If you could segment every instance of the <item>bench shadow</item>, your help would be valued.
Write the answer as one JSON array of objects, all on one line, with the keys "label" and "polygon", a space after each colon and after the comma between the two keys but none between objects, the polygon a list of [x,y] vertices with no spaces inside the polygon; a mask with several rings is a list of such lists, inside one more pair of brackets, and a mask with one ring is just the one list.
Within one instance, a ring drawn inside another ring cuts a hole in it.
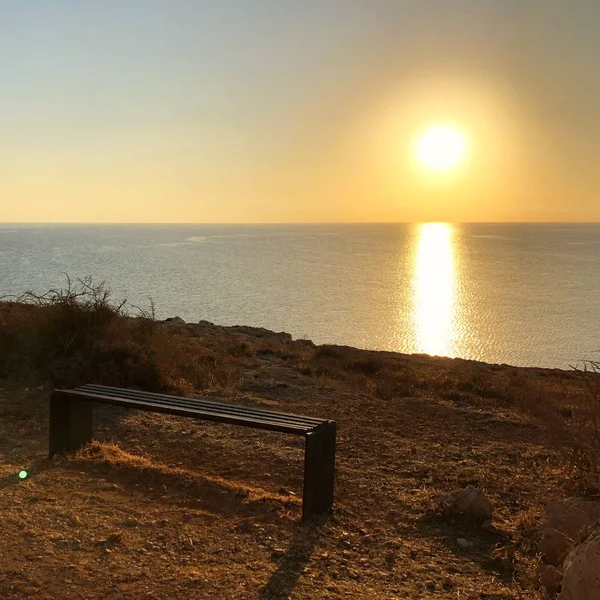
[{"label": "bench shadow", "polygon": [[304,440],[296,436],[288,436],[284,434],[180,417],[139,412],[138,416],[134,413],[113,426],[100,422],[94,431],[94,438],[104,444],[114,444],[131,455],[143,456],[158,464],[185,465],[188,469],[236,483],[271,491],[284,490],[287,495],[300,497],[303,483],[304,453]]},{"label": "bench shadow", "polygon": [[259,593],[258,600],[288,600],[294,592],[300,576],[311,559],[319,539],[318,528],[327,520],[327,516],[312,518],[310,522],[299,524],[295,529],[288,548],[278,561],[277,567]]},{"label": "bench shadow", "polygon": [[115,463],[112,456],[104,457],[86,453],[85,448],[82,453],[71,457],[61,465],[65,468],[80,471],[84,468],[88,475],[116,485],[127,493],[136,494],[143,493],[154,500],[166,504],[176,504],[186,508],[200,509],[216,514],[227,516],[251,517],[271,521],[274,512],[283,511],[297,513],[300,517],[301,505],[299,499],[270,494],[264,490],[225,480],[195,471],[172,468],[162,464],[137,464],[134,456],[132,463],[122,462]]}]

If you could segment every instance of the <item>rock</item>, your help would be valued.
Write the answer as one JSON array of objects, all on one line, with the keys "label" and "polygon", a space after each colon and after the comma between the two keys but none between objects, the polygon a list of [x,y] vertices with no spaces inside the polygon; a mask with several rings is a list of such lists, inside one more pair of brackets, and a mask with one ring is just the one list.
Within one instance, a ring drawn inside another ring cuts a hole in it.
[{"label": "rock", "polygon": [[180,317],[176,316],[176,317],[167,318],[164,322],[175,325],[185,325],[185,321]]},{"label": "rock", "polygon": [[458,545],[464,549],[468,549],[471,545],[471,543],[467,540],[464,538],[459,538],[456,540]]},{"label": "rock", "polygon": [[556,567],[561,567],[566,557],[572,549],[574,544],[581,539],[587,537],[586,530],[600,519],[600,503],[580,498],[569,498],[563,501],[553,502],[545,507],[546,518],[541,530],[541,537],[538,547],[547,563]]},{"label": "rock", "polygon": [[579,498],[569,498],[565,500],[552,503],[546,506],[546,527],[561,532],[573,540],[577,539],[579,533],[584,527],[588,527],[600,519],[600,503]]},{"label": "rock", "polygon": [[476,488],[469,486],[463,490],[456,492],[444,500],[444,512],[449,513],[452,517],[474,522],[480,525],[492,520],[493,512],[493,508],[491,503],[485,494]]},{"label": "rock", "polygon": [[538,544],[538,548],[547,563],[555,567],[561,567],[566,557],[571,550],[573,544],[572,540],[563,533],[555,529],[548,528],[543,531],[541,540]]},{"label": "rock", "polygon": [[579,544],[584,542],[590,538],[595,532],[597,528],[600,524],[600,520],[595,522],[590,525],[585,527],[580,530],[577,537],[574,541],[574,544]]},{"label": "rock", "polygon": [[244,326],[236,325],[234,326],[230,326],[225,328],[233,333],[245,335],[253,338],[272,339],[284,343],[288,343],[292,341],[292,337],[291,334],[284,332],[275,332],[264,328],[258,327]]},{"label": "rock", "polygon": [[124,520],[122,524],[123,526],[128,527],[136,527],[140,524],[139,523],[135,518],[129,518],[125,520]]},{"label": "rock", "polygon": [[111,544],[115,544],[119,543],[122,539],[123,534],[120,532],[114,532],[104,538],[95,541],[96,545]]},{"label": "rock", "polygon": [[537,578],[541,586],[552,592],[558,592],[561,587],[563,576],[561,572],[555,567],[551,565],[540,565],[536,571]]},{"label": "rock", "polygon": [[590,529],[591,533],[586,540],[576,545],[566,558],[564,565],[564,576],[562,584],[562,590],[558,600],[598,600],[600,596],[600,521]]}]

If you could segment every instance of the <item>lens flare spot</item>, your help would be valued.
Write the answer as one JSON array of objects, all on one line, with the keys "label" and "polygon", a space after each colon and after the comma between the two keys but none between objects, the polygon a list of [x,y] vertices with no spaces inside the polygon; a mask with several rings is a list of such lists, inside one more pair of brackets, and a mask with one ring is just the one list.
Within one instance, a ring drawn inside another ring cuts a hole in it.
[{"label": "lens flare spot", "polygon": [[22,480],[27,478],[28,476],[28,472],[25,470],[21,470],[19,473],[19,478],[22,479]]}]

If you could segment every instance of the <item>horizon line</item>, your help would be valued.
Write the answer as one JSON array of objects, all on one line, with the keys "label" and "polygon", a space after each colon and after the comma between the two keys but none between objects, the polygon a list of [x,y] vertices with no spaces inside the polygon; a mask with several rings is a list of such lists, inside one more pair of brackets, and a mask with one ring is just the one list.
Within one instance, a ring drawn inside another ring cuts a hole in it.
[{"label": "horizon line", "polygon": [[552,224],[556,225],[563,224],[600,224],[600,220],[590,221],[554,221],[550,220],[498,221],[493,220],[487,221],[414,220],[408,221],[266,221],[262,222],[256,221],[198,221],[190,222],[168,221],[0,221],[0,226],[35,225],[43,225],[50,226],[54,225],[75,226],[111,225],[115,226],[122,225],[136,226],[151,225],[171,225],[184,226],[213,225],[342,225],[387,225],[437,223],[444,223],[460,225],[483,224]]}]

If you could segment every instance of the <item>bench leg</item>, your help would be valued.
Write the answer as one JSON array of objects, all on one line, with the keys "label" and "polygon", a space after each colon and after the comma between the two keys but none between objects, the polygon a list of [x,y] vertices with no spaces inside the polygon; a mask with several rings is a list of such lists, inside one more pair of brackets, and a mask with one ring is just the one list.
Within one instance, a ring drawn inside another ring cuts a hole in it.
[{"label": "bench leg", "polygon": [[71,398],[59,392],[52,392],[50,398],[49,425],[49,456],[52,457],[56,453],[74,452],[91,440],[93,435],[93,403]]},{"label": "bench leg", "polygon": [[303,496],[303,509],[302,518],[306,519],[313,515],[328,511],[333,506],[336,432],[336,422],[331,422],[306,436],[305,447],[305,462]]}]

